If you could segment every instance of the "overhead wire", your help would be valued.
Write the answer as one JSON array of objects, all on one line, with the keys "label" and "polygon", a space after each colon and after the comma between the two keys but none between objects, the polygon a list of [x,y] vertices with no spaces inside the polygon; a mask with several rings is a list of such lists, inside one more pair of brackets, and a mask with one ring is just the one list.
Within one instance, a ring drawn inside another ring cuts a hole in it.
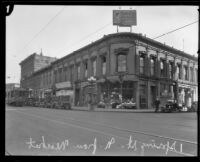
[{"label": "overhead wire", "polygon": [[151,39],[156,39],[166,35],[174,32],[181,29],[196,23],[198,22],[198,20],[196,21],[191,23],[183,26],[171,31],[158,36],[154,38]]},{"label": "overhead wire", "polygon": [[[174,32],[184,28],[188,26],[192,25],[198,22],[198,20],[194,22],[193,22],[178,28],[163,34],[158,36],[154,38],[150,38],[153,40],[154,40],[161,37]],[[131,46],[128,48],[130,48],[135,46]]]},{"label": "overhead wire", "polygon": [[[93,35],[102,30],[108,26],[112,24],[112,22],[110,22],[104,25],[104,26],[89,34],[85,36],[79,40],[75,42],[68,46],[68,47],[72,47],[78,43],[79,43],[84,40],[88,38]],[[60,51],[57,53],[60,53],[61,49]],[[67,48],[66,46],[65,48]],[[63,50],[63,49],[62,48],[62,50]]]},{"label": "overhead wire", "polygon": [[38,37],[41,32],[42,34],[42,30],[43,32],[45,28],[46,29],[48,25],[54,21],[63,11],[65,7],[62,8],[62,9],[57,12],[57,14],[50,19],[47,24],[44,25],[39,32],[37,32],[31,40],[20,50],[20,52],[24,50],[27,46],[28,47],[29,44],[37,37]]}]

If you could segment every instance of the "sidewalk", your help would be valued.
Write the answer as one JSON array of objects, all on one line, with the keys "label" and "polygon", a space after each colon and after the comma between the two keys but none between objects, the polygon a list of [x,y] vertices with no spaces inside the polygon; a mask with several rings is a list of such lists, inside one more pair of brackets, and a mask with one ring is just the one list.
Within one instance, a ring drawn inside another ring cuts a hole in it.
[{"label": "sidewalk", "polygon": [[[150,113],[148,112],[153,112],[156,110],[152,109],[131,109],[133,110],[129,109],[118,109],[104,108],[94,108],[94,111],[101,112],[141,112],[148,113],[146,112]],[[82,107],[76,106],[72,106],[72,110],[86,111],[90,111],[89,108],[90,107]]]}]

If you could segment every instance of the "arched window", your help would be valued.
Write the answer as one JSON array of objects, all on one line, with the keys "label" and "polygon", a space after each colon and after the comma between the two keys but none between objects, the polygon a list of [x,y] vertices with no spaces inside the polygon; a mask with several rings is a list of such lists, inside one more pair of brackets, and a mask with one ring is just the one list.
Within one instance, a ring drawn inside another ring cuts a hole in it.
[{"label": "arched window", "polygon": [[144,57],[142,56],[140,56],[140,74],[144,74],[144,65],[145,67],[144,62]]},{"label": "arched window", "polygon": [[166,75],[165,70],[165,62],[166,64],[165,60],[161,59],[160,64],[160,71],[161,69],[160,73],[161,77],[165,77],[165,73]]},{"label": "arched window", "polygon": [[155,75],[155,58],[153,57],[151,57],[150,62],[150,75],[153,76]]},{"label": "arched window", "polygon": [[96,76],[96,60],[95,58],[92,62],[92,75],[95,76]]},{"label": "arched window", "polygon": [[88,72],[88,63],[89,62],[85,61],[84,66],[84,77],[87,78]]},{"label": "arched window", "polygon": [[106,56],[102,56],[102,75],[105,75],[106,73]]},{"label": "arched window", "polygon": [[127,71],[127,58],[126,54],[122,53],[121,53],[117,55],[117,72],[123,72]]},{"label": "arched window", "polygon": [[173,62],[170,61],[169,64],[169,78],[172,79],[173,77]]},{"label": "arched window", "polygon": [[81,76],[80,68],[80,64],[78,64],[77,67],[77,79],[80,80],[80,74]]}]

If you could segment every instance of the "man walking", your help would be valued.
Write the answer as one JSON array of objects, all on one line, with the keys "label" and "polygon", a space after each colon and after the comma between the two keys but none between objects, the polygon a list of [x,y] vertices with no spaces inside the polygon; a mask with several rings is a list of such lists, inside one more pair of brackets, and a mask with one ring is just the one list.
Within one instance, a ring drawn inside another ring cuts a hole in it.
[{"label": "man walking", "polygon": [[155,105],[156,107],[155,112],[158,112],[159,108],[160,101],[158,97],[157,97],[155,101]]}]

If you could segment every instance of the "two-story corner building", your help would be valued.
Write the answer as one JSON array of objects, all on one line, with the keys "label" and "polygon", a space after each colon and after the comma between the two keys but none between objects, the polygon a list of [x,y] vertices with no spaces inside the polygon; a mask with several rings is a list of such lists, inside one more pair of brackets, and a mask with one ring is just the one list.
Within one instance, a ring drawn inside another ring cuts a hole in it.
[{"label": "two-story corner building", "polygon": [[54,62],[53,65],[55,88],[65,90],[66,92],[73,89],[75,98],[74,104],[77,105],[83,106],[87,104],[88,92],[87,87],[88,83],[87,80],[90,76],[94,76],[97,79],[96,84],[96,88],[97,92],[96,97],[97,102],[101,100],[103,93],[109,101],[112,91],[119,91],[124,99],[131,99],[135,100],[138,109],[147,108],[151,108],[157,95],[160,97],[167,93],[173,96],[178,96],[186,105],[191,105],[191,102],[197,100],[197,75],[198,71],[197,66],[197,58],[178,50],[148,38],[140,34],[130,33],[114,33],[106,36]]},{"label": "two-story corner building", "polygon": [[[94,76],[96,79],[95,87],[96,91],[96,101],[99,102],[104,97],[109,103],[112,92],[118,91],[122,96],[123,99],[133,99],[136,103],[137,108],[140,109],[152,108],[155,98],[165,96],[166,94],[177,98],[188,106],[190,106],[192,101],[197,101],[197,79],[198,69],[197,58],[188,54],[146,37],[140,34],[132,33],[117,33],[107,35],[96,41],[53,62],[47,67],[35,72],[23,81],[26,82],[26,87],[39,91],[44,94],[45,90],[50,89],[57,95],[65,95],[69,94],[74,96],[74,105],[86,106],[88,102],[88,95],[89,87],[88,78]],[[51,81],[48,81],[44,78],[51,78]]]}]

